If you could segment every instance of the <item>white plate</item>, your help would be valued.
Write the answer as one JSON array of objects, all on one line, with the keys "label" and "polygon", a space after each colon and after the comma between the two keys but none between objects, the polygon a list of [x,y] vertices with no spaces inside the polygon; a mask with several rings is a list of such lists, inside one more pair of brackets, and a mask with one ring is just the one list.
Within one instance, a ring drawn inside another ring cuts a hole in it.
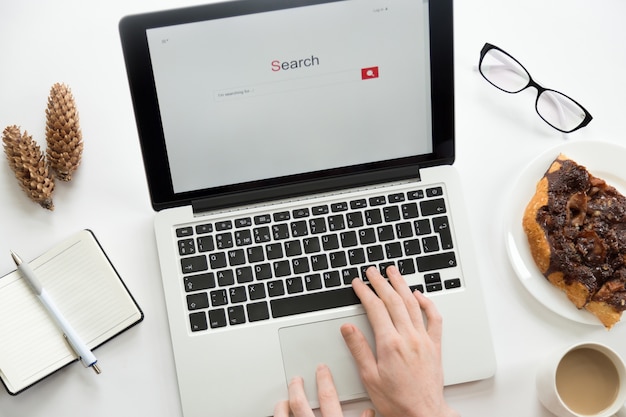
[{"label": "white plate", "polygon": [[564,293],[551,285],[542,274],[536,265],[531,255],[527,239],[522,227],[523,213],[527,204],[535,192],[536,184],[543,176],[553,160],[562,153],[584,166],[595,176],[604,180],[626,196],[626,149],[610,143],[595,142],[573,142],[553,148],[539,156],[528,165],[513,185],[504,214],[505,239],[508,256],[519,279],[529,292],[541,303],[549,309],[562,316],[577,322],[595,325],[601,325],[600,321],[590,313],[585,310],[578,310],[569,300]]}]

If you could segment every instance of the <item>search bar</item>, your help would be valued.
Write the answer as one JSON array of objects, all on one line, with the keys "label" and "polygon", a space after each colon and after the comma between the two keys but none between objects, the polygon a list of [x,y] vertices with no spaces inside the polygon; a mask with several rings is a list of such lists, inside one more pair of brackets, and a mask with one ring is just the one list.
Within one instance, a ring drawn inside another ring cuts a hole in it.
[{"label": "search bar", "polygon": [[369,67],[353,70],[347,70],[306,77],[263,83],[252,85],[228,88],[215,91],[214,96],[215,101],[221,101],[259,96],[263,95],[276,94],[322,87],[333,85],[349,83],[364,80],[378,78],[379,74],[378,67]]}]

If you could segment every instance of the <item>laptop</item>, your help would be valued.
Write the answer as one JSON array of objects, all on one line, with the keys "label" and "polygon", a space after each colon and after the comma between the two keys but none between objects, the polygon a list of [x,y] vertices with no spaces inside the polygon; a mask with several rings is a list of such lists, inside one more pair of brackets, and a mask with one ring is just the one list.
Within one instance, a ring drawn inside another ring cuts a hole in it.
[{"label": "laptop", "polygon": [[454,117],[452,0],[240,0],[123,17],[119,28],[150,196],[155,212],[155,231],[183,416],[270,416],[276,403],[287,398],[287,384],[294,375],[302,376],[311,405],[318,405],[314,374],[317,363],[329,364],[343,402],[367,397],[338,327],[349,321],[363,330],[374,349],[372,332],[349,282],[373,265],[384,274],[387,266],[398,265],[409,285],[431,297],[443,316],[443,365],[446,386],[493,376],[495,363],[490,332],[459,175],[454,168]]}]

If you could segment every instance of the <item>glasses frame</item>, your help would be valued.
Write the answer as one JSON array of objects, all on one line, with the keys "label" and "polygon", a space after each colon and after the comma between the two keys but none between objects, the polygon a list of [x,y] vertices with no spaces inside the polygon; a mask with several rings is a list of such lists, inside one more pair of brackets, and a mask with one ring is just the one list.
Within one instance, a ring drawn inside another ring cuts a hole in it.
[{"label": "glasses frame", "polygon": [[[478,68],[479,72],[484,79],[492,85],[502,91],[511,94],[515,94],[525,90],[533,86],[537,91],[537,96],[535,100],[535,109],[540,118],[550,126],[559,131],[565,133],[571,133],[586,126],[593,118],[589,112],[578,102],[565,94],[556,90],[546,88],[542,86],[534,80],[526,68],[515,58],[507,52],[496,46],[486,42],[480,53],[480,56]],[[496,50],[505,55],[520,66],[527,74],[529,81],[524,87],[516,91],[508,91],[493,83],[482,71],[482,62],[487,53],[492,50]],[[538,107],[539,99],[544,92],[552,92],[563,96],[570,100],[582,109],[585,115],[582,121],[575,127],[573,129],[565,130],[558,127],[549,122],[539,111]]]}]

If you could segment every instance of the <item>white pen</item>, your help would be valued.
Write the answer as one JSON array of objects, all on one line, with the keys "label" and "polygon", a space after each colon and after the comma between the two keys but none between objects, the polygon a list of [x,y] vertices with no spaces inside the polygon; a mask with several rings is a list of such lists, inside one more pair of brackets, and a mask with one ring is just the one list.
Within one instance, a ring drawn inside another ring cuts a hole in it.
[{"label": "white pen", "polygon": [[23,262],[18,255],[11,251],[11,255],[16,265],[18,270],[29,285],[31,289],[41,302],[63,333],[68,342],[85,367],[91,367],[98,374],[102,373],[97,364],[97,359],[65,318],[57,307],[53,300],[36,277],[34,272],[28,263]]}]

